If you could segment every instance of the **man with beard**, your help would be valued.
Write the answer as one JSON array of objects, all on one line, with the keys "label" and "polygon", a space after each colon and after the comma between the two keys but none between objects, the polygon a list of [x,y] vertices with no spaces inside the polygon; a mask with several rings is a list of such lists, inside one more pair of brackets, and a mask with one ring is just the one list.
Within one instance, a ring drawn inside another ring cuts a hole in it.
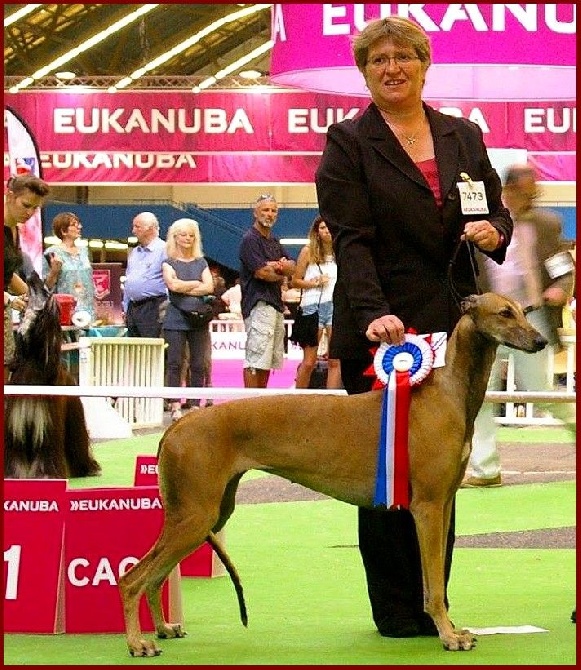
[{"label": "man with beard", "polygon": [[253,225],[243,236],[239,252],[240,265],[240,279],[242,295],[242,312],[247,336],[244,367],[244,386],[248,388],[266,388],[271,370],[283,368],[285,326],[281,287],[285,277],[291,277],[295,269],[295,262],[287,258],[288,254],[272,232],[278,213],[278,206],[274,196],[268,194],[259,196],[253,206]]}]

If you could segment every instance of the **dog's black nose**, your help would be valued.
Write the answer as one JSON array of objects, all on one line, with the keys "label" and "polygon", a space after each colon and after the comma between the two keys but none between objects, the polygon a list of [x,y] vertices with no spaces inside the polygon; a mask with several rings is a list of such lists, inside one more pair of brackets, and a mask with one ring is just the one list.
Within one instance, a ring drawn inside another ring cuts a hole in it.
[{"label": "dog's black nose", "polygon": [[534,342],[535,349],[536,351],[540,351],[545,348],[545,347],[548,343],[548,340],[541,335],[540,334],[535,337]]}]

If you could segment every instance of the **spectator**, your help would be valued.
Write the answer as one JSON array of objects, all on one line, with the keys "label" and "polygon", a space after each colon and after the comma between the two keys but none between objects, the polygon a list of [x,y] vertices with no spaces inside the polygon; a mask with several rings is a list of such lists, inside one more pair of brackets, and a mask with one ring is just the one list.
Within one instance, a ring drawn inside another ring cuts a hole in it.
[{"label": "spectator", "polygon": [[[373,100],[360,116],[331,125],[316,177],[318,208],[332,235],[338,268],[330,355],[341,360],[342,383],[349,394],[369,391],[375,379],[365,373],[372,364],[371,343],[403,344],[405,330],[414,329],[417,333],[452,332],[461,315],[457,293],[468,295],[477,291],[470,258],[470,242],[501,263],[513,229],[509,213],[501,204],[501,181],[490,164],[480,128],[470,121],[440,113],[422,101],[422,90],[431,60],[430,39],[416,23],[404,17],[393,16],[371,21],[353,41],[354,59]],[[438,634],[432,620],[425,612],[419,548],[413,518],[408,509],[359,509],[359,546],[365,570],[373,618],[381,636],[396,637]],[[446,582],[450,575],[454,537],[454,509],[452,505],[445,557]],[[468,189],[478,194],[483,206],[468,210],[461,194]],[[374,454],[378,445],[369,445]]]},{"label": "spectator", "polygon": [[167,300],[167,291],[162,272],[162,264],[166,257],[166,246],[159,234],[159,223],[157,218],[152,212],[142,212],[133,219],[132,231],[139,244],[132,250],[128,257],[124,290],[123,304],[126,317],[127,335],[134,337],[161,337],[162,322]]},{"label": "spectator", "polygon": [[242,297],[240,284],[240,280],[237,278],[234,285],[226,290],[222,295],[221,298],[228,310],[228,312],[238,319],[242,319],[241,302]]},{"label": "spectator", "polygon": [[301,298],[301,291],[298,289],[291,286],[292,278],[285,277],[281,285],[281,292],[284,310],[285,319],[294,320]]},{"label": "spectator", "polygon": [[[317,337],[311,342],[301,344],[303,351],[303,359],[297,370],[296,389],[309,388],[312,374],[317,362],[319,346],[325,332],[329,341],[332,333],[333,295],[337,274],[337,267],[333,250],[331,235],[325,221],[318,214],[311,225],[309,232],[309,243],[302,248],[297,259],[296,270],[292,280],[292,287],[301,289],[301,298],[300,303],[303,315],[309,315],[318,312],[319,326]],[[327,358],[327,388],[332,389],[342,388],[339,359]]]},{"label": "spectator", "polygon": [[56,293],[68,294],[75,297],[75,312],[87,312],[88,325],[95,321],[95,291],[93,277],[93,271],[87,246],[80,246],[79,241],[81,237],[82,225],[77,215],[71,212],[63,212],[56,215],[52,222],[53,234],[61,240],[60,244],[51,246],[46,249],[43,260],[43,274],[46,285]]},{"label": "spectator", "polygon": [[4,205],[4,382],[9,380],[9,371],[7,366],[14,354],[14,344],[12,310],[24,311],[26,304],[26,297],[28,290],[26,283],[18,273],[22,270],[23,260],[18,237],[18,225],[22,225],[32,217],[36,209],[42,206],[49,192],[49,187],[47,183],[36,176],[29,175],[13,176],[8,179]]},{"label": "spectator", "polygon": [[[534,169],[526,165],[515,165],[507,169],[503,197],[514,221],[514,234],[503,265],[498,267],[478,253],[484,290],[490,290],[507,295],[518,301],[526,308],[533,308],[526,318],[550,341],[560,348],[558,330],[562,325],[563,310],[571,296],[574,284],[573,262],[569,252],[561,252],[563,246],[561,221],[556,213],[535,206],[538,188]],[[494,403],[484,403],[476,419],[469,465],[469,474],[462,483],[463,488],[497,487],[501,485],[501,466],[496,440],[497,427],[494,417]],[[513,350],[516,380],[519,390],[530,391],[552,390],[554,386],[547,379],[548,358],[550,351],[548,347],[532,355]],[[572,433],[576,434],[575,411],[574,405],[563,403],[553,403],[543,405],[553,416],[562,420]],[[502,364],[512,350],[500,346],[489,380],[488,390],[495,391],[502,390]],[[545,264],[551,258],[562,261],[552,278]]]},{"label": "spectator", "polygon": [[267,388],[271,369],[281,369],[283,365],[285,329],[281,291],[281,284],[285,277],[290,277],[294,273],[295,263],[287,258],[287,254],[277,238],[272,233],[272,229],[276,222],[278,213],[278,205],[273,195],[262,195],[254,202],[253,213],[253,225],[243,236],[239,254],[241,263],[240,275],[242,298],[241,306],[247,335],[243,376],[245,388]]},{"label": "spectator", "polygon": [[[210,336],[208,325],[194,326],[190,321],[187,313],[199,309],[204,302],[203,298],[212,294],[214,289],[212,274],[203,255],[201,237],[198,224],[195,220],[185,218],[175,221],[169,228],[167,239],[167,257],[162,265],[163,277],[169,292],[169,300],[163,325],[163,331],[167,346],[168,386],[173,387],[180,386],[180,370],[183,353],[186,341],[189,349],[189,386],[200,388],[204,386],[204,364]],[[182,416],[181,401],[173,399],[170,404],[172,421],[178,420]],[[199,408],[201,399],[192,399],[192,408]]]}]

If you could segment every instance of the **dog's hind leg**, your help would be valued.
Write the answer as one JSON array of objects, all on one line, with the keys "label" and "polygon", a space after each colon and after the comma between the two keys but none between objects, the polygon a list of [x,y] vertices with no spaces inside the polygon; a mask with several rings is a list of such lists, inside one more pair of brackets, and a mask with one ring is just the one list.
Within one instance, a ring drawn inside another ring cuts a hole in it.
[{"label": "dog's hind leg", "polygon": [[179,625],[166,623],[163,613],[161,591],[164,582],[174,567],[203,543],[217,524],[221,514],[227,479],[218,469],[208,476],[208,471],[190,462],[184,468],[183,451],[177,446],[173,450],[168,446],[159,452],[160,489],[164,508],[164,525],[156,543],[137,565],[120,578],[119,583],[125,618],[128,648],[132,656],[150,656],[159,655],[160,651],[153,642],[142,638],[139,621],[139,604],[142,594],[146,595],[158,637],[163,638],[183,637],[185,633]]},{"label": "dog's hind leg", "polygon": [[184,637],[185,633],[179,624],[169,624],[165,621],[162,605],[162,587],[169,574],[180,561],[200,546],[208,535],[216,517],[211,520],[201,507],[196,515],[186,514],[179,517],[171,513],[166,515],[163,529],[154,546],[135,566],[120,578],[119,585],[123,606],[129,652],[133,656],[155,656],[161,653],[154,642],[142,638],[139,620],[139,605],[142,595],[146,595],[153,619],[157,636],[161,638],[171,638]]}]

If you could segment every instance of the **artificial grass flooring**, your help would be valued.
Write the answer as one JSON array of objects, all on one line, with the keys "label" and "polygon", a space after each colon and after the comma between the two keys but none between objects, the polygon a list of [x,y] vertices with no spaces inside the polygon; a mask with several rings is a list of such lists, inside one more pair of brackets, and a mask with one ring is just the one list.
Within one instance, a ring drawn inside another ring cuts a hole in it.
[{"label": "artificial grass flooring", "polygon": [[[184,578],[182,589],[185,628],[190,635],[182,640],[159,640],[162,656],[138,660],[128,656],[123,635],[4,635],[4,665],[322,665],[572,665],[576,663],[575,626],[568,619],[575,602],[575,551],[571,549],[494,549],[456,548],[449,592],[452,620],[459,626],[478,627],[532,625],[549,630],[545,633],[479,636],[477,647],[469,653],[445,652],[437,638],[388,639],[377,635],[371,620],[363,572],[356,544],[356,508],[331,500],[240,505],[226,527],[226,546],[242,578],[249,615],[249,626],[246,630],[239,621],[234,589],[227,575],[210,579]],[[575,526],[575,481],[500,487],[483,491],[459,490],[457,501],[457,535]],[[132,485],[135,454],[156,453],[159,434],[101,443],[94,448],[105,473],[98,479],[70,480],[71,487]],[[502,441],[556,442],[569,440],[560,428],[543,429],[501,428],[498,435]]]}]

